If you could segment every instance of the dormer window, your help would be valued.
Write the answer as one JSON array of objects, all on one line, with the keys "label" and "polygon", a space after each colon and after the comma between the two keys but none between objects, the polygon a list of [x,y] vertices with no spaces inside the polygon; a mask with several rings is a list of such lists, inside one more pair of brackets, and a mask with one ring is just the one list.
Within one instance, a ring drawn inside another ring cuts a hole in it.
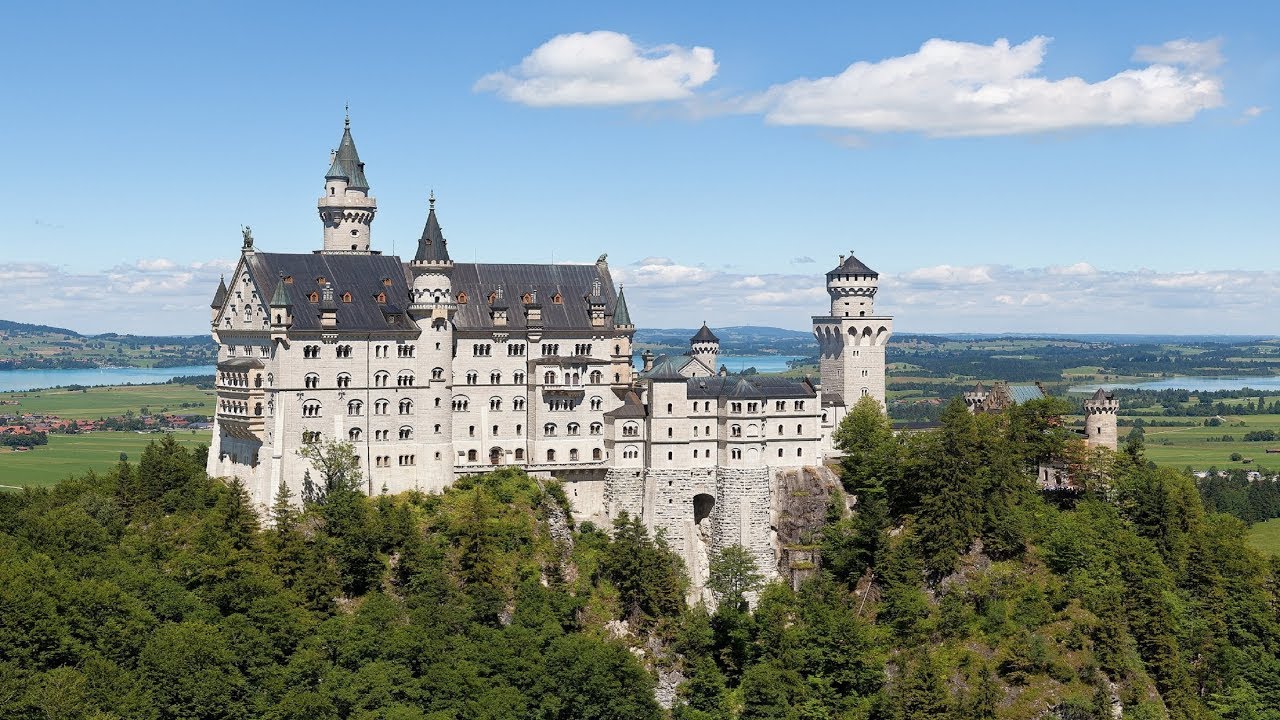
[{"label": "dormer window", "polygon": [[376,301],[380,304],[386,304],[386,296],[385,292],[379,292],[376,296]]},{"label": "dormer window", "polygon": [[319,302],[320,297],[318,292],[314,291],[309,294],[309,303],[315,304]]},{"label": "dormer window", "polygon": [[326,279],[323,275],[316,278],[316,284],[320,286],[326,285]]},{"label": "dormer window", "polygon": [[460,304],[467,304],[468,298],[466,292],[460,292],[457,296],[457,302]]},{"label": "dormer window", "polygon": [[498,300],[498,294],[495,290],[488,295],[488,304],[492,305]]},{"label": "dormer window", "polygon": [[342,296],[342,302],[348,304],[352,302],[352,296],[350,292],[344,292]]},{"label": "dormer window", "polygon": [[293,284],[293,277],[290,275],[285,275],[283,278],[284,283],[287,284]]},{"label": "dormer window", "polygon": [[389,287],[392,286],[392,279],[388,277],[387,278],[383,278],[382,283],[385,287]]},{"label": "dormer window", "polygon": [[553,295],[552,300],[553,304],[563,304],[563,296],[558,292]]},{"label": "dormer window", "polygon": [[522,297],[522,304],[532,304],[534,301],[532,293],[525,293]]}]

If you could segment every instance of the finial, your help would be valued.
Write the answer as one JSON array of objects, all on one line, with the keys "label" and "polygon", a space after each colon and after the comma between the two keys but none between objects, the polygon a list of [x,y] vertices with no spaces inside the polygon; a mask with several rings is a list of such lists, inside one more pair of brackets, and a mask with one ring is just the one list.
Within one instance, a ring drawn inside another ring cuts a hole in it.
[{"label": "finial", "polygon": [[349,108],[349,102],[344,104],[344,129],[349,129],[350,125]]},{"label": "finial", "polygon": [[253,247],[253,238],[251,228],[246,225],[242,225],[242,230],[243,246],[245,249],[249,249]]},{"label": "finial", "polygon": [[430,190],[429,197],[429,209],[434,211],[435,198],[433,189]]}]

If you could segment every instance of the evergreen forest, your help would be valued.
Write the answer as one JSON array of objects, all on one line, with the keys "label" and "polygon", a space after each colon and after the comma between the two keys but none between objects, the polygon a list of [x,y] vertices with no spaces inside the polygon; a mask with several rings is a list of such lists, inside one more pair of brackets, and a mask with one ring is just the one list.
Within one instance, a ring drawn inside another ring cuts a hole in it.
[{"label": "evergreen forest", "polygon": [[[573,522],[562,486],[507,469],[461,480],[442,494],[364,495],[355,456],[340,442],[309,448],[316,471],[299,498],[282,489],[267,517],[256,514],[243,487],[204,475],[204,457],[166,437],[108,472],[71,477],[53,487],[0,494],[0,718],[80,720],[210,718],[452,720],[491,718],[734,720],[1059,718],[1063,719],[1280,720],[1280,562],[1245,547],[1246,522],[1221,510],[1248,506],[1249,494],[1218,487],[1208,503],[1190,475],[1147,463],[1137,434],[1117,453],[1087,451],[1057,421],[1063,403],[1049,398],[996,414],[971,415],[959,400],[947,405],[937,430],[895,434],[874,402],[860,403],[840,427],[841,482],[810,541],[820,560],[791,582],[768,581],[741,548],[722,548],[711,564],[714,605],[685,603],[689,582],[679,558],[637,518],[618,517],[609,529]],[[1030,469],[1049,457],[1067,458],[1079,490],[1049,495],[1036,491]]]}]

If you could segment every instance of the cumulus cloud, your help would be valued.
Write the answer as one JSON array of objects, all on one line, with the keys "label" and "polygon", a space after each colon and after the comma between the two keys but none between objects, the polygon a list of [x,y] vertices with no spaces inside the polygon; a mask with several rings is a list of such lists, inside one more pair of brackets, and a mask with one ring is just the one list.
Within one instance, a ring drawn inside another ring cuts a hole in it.
[{"label": "cumulus cloud", "polygon": [[713,50],[705,47],[684,47],[672,44],[643,47],[624,34],[608,30],[558,35],[532,51],[518,66],[482,77],[472,89],[479,92],[493,91],[508,100],[535,107],[620,105],[685,99],[715,76],[717,69]]},{"label": "cumulus cloud", "polygon": [[910,271],[905,277],[910,280],[918,283],[940,285],[965,284],[984,284],[992,282],[988,268],[984,266],[958,267],[944,264],[935,266],[921,268]]},{"label": "cumulus cloud", "polygon": [[1151,64],[1141,68],[1124,70],[1095,83],[1076,77],[1049,79],[1039,73],[1050,39],[1038,36],[1013,46],[1005,38],[988,45],[937,39],[928,40],[914,53],[873,62],[857,61],[837,75],[812,79],[804,78],[777,85],[741,104],[746,111],[763,113],[767,123],[856,129],[867,132],[918,132],[934,136],[979,136],[1017,134],[1105,126],[1165,124],[1190,120],[1201,110],[1222,105],[1221,80],[1207,72],[1220,62],[1216,40],[1201,44],[1186,39],[1140,49],[1134,56]]},{"label": "cumulus cloud", "polygon": [[817,262],[814,258],[807,256],[800,256],[792,259],[791,262],[794,264],[811,264]]},{"label": "cumulus cloud", "polygon": [[219,260],[182,264],[164,258],[140,259],[96,272],[74,272],[53,264],[37,263],[0,263],[0,279],[9,291],[6,302],[6,319],[62,326],[84,333],[117,332],[140,334],[196,334],[207,331],[208,305],[221,274],[234,269],[233,262]]}]

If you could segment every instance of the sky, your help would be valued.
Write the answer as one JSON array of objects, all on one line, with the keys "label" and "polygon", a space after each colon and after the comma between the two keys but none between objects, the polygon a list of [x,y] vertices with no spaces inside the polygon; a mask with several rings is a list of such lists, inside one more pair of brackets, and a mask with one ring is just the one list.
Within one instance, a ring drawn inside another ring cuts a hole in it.
[{"label": "sky", "polygon": [[882,275],[876,310],[894,315],[898,332],[1280,334],[1280,4],[1255,2],[974,2],[661,3],[21,3],[5,9],[9,68],[0,102],[0,137],[6,138],[6,221],[0,224],[0,318],[65,326],[85,333],[194,334],[208,331],[208,299],[239,256],[242,224],[250,226],[260,250],[306,253],[322,245],[315,202],[342,129],[344,105],[379,209],[372,233],[373,248],[409,257],[423,226],[430,191],[455,261],[590,262],[605,252],[641,327],[769,325],[803,330],[828,305],[822,275],[850,250]]}]

